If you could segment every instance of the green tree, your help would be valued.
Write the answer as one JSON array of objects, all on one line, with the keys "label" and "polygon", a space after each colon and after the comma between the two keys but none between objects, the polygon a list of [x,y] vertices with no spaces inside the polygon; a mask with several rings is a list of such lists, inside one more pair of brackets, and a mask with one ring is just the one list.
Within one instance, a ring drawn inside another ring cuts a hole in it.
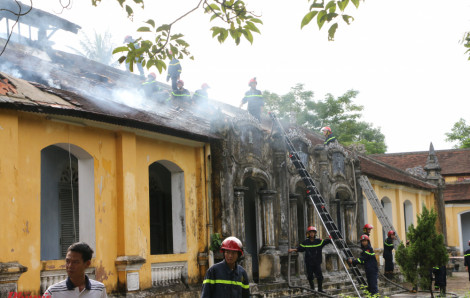
[{"label": "green tree", "polygon": [[83,36],[79,41],[80,49],[70,48],[77,54],[83,56],[91,60],[107,65],[117,65],[117,60],[113,56],[113,52],[114,46],[111,41],[112,35],[107,30],[104,34],[98,33],[95,30],[93,38],[85,34]]},{"label": "green tree", "polygon": [[458,143],[453,147],[456,148],[470,148],[470,125],[467,125],[465,120],[462,118],[457,122],[455,123],[453,127],[451,132],[444,134],[447,136],[446,141],[448,142],[452,142],[457,141]]},{"label": "green tree", "polygon": [[336,136],[341,143],[346,146],[354,144],[363,144],[368,154],[379,153],[383,153],[386,151],[385,136],[381,133],[379,128],[375,128],[369,123],[360,121],[363,106],[354,104],[353,100],[359,92],[354,90],[349,90],[344,94],[336,98],[331,94],[327,94],[324,100],[318,101],[314,101],[314,91],[304,90],[304,84],[297,84],[286,94],[281,96],[264,90],[265,106],[267,110],[275,112],[280,119],[286,120],[309,129],[318,131],[323,126],[329,125]]},{"label": "green tree", "polygon": [[417,218],[417,226],[411,225],[406,233],[409,243],[405,246],[402,241],[399,246],[395,255],[396,261],[399,265],[406,280],[414,285],[418,285],[421,289],[430,290],[432,296],[431,277],[431,271],[434,266],[445,266],[448,261],[448,254],[444,242],[444,236],[437,233],[436,228],[437,215],[432,208],[430,211],[423,205],[423,211]]}]

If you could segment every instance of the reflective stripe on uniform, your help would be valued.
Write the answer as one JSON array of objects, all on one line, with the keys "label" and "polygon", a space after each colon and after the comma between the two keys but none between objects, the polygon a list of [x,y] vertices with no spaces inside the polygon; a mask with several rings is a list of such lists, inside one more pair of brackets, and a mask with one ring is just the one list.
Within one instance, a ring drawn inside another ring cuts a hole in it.
[{"label": "reflective stripe on uniform", "polygon": [[336,138],[334,137],[332,137],[328,139],[323,143],[326,144],[330,141]]},{"label": "reflective stripe on uniform", "polygon": [[323,239],[319,244],[315,245],[306,245],[300,244],[300,246],[306,248],[313,247],[317,247],[322,245],[323,241]]},{"label": "reflective stripe on uniform", "polygon": [[393,242],[392,244],[389,244],[386,242],[383,243],[387,246],[393,246]]},{"label": "reflective stripe on uniform", "polygon": [[465,254],[464,257],[470,256],[470,254]]},{"label": "reflective stripe on uniform", "polygon": [[261,98],[264,96],[260,95],[252,94],[254,95],[245,95],[246,98],[253,97],[261,97]]},{"label": "reflective stripe on uniform", "polygon": [[367,251],[364,251],[365,253],[371,256],[374,256],[375,254],[376,253],[371,253]]},{"label": "reflective stripe on uniform", "polygon": [[249,289],[249,285],[250,284],[246,285],[241,282],[228,280],[215,280],[207,279],[203,281],[203,284],[225,284],[239,286],[243,288],[244,289]]}]

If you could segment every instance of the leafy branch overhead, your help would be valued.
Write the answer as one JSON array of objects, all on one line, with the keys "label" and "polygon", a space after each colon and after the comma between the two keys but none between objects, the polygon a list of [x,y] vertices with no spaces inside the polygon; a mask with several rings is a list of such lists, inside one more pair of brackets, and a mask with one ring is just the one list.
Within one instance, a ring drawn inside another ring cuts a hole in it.
[{"label": "leafy branch overhead", "polygon": [[[176,57],[180,59],[185,56],[194,59],[189,50],[189,44],[183,39],[184,35],[180,33],[172,33],[172,26],[185,17],[199,9],[210,16],[210,21],[218,21],[223,25],[211,27],[212,36],[222,43],[230,36],[238,46],[243,36],[249,43],[253,43],[253,32],[261,33],[257,26],[263,22],[252,12],[247,10],[245,3],[243,1],[209,0],[199,0],[196,6],[170,23],[157,26],[155,20],[151,19],[145,22],[146,25],[139,28],[138,32],[155,34],[154,40],[148,40],[140,38],[123,46],[116,48],[113,53],[121,53],[124,55],[118,59],[120,63],[124,62],[129,63],[131,72],[133,69],[133,63],[140,63],[148,69],[154,65],[160,73],[165,69],[167,65],[164,61],[169,57]],[[129,3],[133,2],[144,9],[144,0],[117,0],[121,6],[126,10],[128,18],[133,19],[134,15],[134,11]],[[97,5],[102,0],[92,0],[93,5]]]},{"label": "leafy branch overhead", "polygon": [[[326,3],[326,6],[324,0],[313,0],[313,2],[310,6],[309,11],[304,17],[301,22],[301,28],[309,24],[312,20],[316,18],[317,24],[320,30],[325,23],[329,23],[341,16],[342,21],[349,25],[354,19],[353,17],[344,13],[351,1],[357,9],[358,9],[360,0],[342,0],[340,1],[332,0]],[[333,41],[336,31],[338,28],[338,22],[334,22],[336,23],[331,24],[328,30],[328,40]]]}]

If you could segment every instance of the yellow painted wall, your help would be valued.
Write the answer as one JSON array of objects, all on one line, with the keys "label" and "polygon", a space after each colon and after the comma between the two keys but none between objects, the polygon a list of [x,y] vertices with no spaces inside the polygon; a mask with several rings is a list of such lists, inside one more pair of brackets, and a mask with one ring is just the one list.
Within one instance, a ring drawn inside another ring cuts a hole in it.
[{"label": "yellow painted wall", "polygon": [[[108,292],[115,290],[117,285],[116,257],[122,255],[136,255],[144,257],[147,261],[140,270],[140,287],[146,288],[151,286],[150,264],[154,262],[188,261],[189,282],[198,281],[197,253],[204,250],[207,242],[206,227],[206,215],[203,207],[207,205],[206,198],[205,156],[204,143],[200,146],[183,145],[165,141],[137,136],[130,132],[120,132],[87,126],[83,127],[48,120],[42,115],[0,109],[0,212],[2,220],[0,238],[0,262],[11,262],[16,261],[27,267],[28,271],[21,276],[18,283],[18,291],[38,293],[40,286],[40,270],[63,269],[64,261],[40,261],[40,237],[41,149],[59,143],[70,143],[80,147],[93,156],[94,162],[95,223],[96,247],[92,266],[96,268],[96,277],[106,285]],[[150,256],[149,229],[148,165],[162,159],[172,161],[185,171],[185,204],[186,210],[187,254]]]},{"label": "yellow painted wall", "polygon": [[[390,200],[392,205],[392,219],[391,219],[401,241],[405,241],[406,237],[404,214],[404,202],[408,200],[411,202],[413,209],[413,224],[416,225],[417,221],[417,214],[421,213],[423,204],[429,209],[434,206],[434,195],[430,192],[412,188],[396,184],[384,182],[372,179],[369,179],[374,190],[379,200],[380,200],[387,196]],[[369,221],[374,227],[371,234],[371,243],[374,248],[383,248],[383,243],[382,226],[368,200],[367,201],[367,217]]]},{"label": "yellow painted wall", "polygon": [[[459,227],[459,216],[461,213],[470,212],[470,204],[447,204],[445,208],[446,215],[447,235],[447,242],[448,246],[452,247],[456,247],[461,249],[462,245],[460,238],[461,227]],[[466,245],[469,239],[463,239],[463,243]]]}]

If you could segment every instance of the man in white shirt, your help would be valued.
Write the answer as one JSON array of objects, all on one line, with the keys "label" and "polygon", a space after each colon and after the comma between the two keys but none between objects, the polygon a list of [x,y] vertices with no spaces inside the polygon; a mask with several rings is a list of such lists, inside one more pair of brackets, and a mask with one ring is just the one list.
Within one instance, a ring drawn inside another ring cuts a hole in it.
[{"label": "man in white shirt", "polygon": [[107,298],[106,289],[103,283],[90,279],[85,274],[85,270],[90,266],[93,253],[93,251],[89,245],[83,242],[78,242],[73,244],[68,248],[66,256],[66,269],[68,278],[49,287],[44,294],[45,297],[60,298],[76,297],[91,298]]}]

